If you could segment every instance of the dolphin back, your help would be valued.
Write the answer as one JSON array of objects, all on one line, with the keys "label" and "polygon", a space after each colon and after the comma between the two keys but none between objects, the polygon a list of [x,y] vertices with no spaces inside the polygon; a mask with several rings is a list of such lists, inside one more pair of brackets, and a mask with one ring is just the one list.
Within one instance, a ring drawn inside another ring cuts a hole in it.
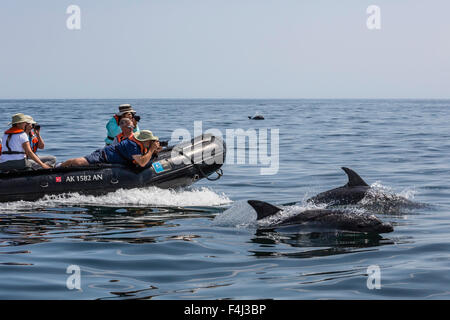
[{"label": "dolphin back", "polygon": [[248,200],[249,205],[253,207],[257,214],[257,220],[260,220],[273,215],[277,213],[282,210],[282,209],[275,206],[266,202],[255,200]]},{"label": "dolphin back", "polygon": [[[352,212],[338,210],[320,209],[314,209],[295,212],[291,212],[290,216],[272,225],[277,227],[287,225],[311,223],[316,224],[322,227],[331,228],[335,228],[340,230],[344,230],[360,232],[388,233],[393,231],[393,226],[389,223],[384,223],[374,215],[364,214],[359,214]],[[248,202],[254,209],[257,213],[257,221],[273,215],[284,209],[282,209],[277,207],[266,202],[255,200],[248,200]]]},{"label": "dolphin back", "polygon": [[348,176],[348,182],[346,185],[320,193],[306,201],[311,202],[318,204],[325,203],[331,205],[344,205],[355,204],[364,198],[367,191],[370,187],[356,172],[351,169],[345,167],[341,167]]},{"label": "dolphin back", "polygon": [[356,172],[348,168],[344,167],[342,167],[342,170],[347,174],[348,178],[348,182],[346,186],[348,187],[365,186],[369,186]]}]

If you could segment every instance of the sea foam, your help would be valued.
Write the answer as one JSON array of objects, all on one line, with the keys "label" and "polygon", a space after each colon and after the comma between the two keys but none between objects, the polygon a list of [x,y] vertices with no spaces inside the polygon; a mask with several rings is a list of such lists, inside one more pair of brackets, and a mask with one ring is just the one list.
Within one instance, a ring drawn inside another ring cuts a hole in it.
[{"label": "sea foam", "polygon": [[36,201],[20,201],[4,203],[0,204],[0,213],[21,210],[26,210],[40,208],[48,208],[60,206],[76,206],[85,205],[108,206],[122,205],[139,206],[175,206],[179,207],[198,206],[203,206],[207,207],[228,204],[232,202],[225,194],[219,194],[207,187],[178,190],[162,189],[155,187],[145,187],[147,188],[121,189],[101,196],[83,195],[77,193],[73,193],[58,195],[46,196]]}]

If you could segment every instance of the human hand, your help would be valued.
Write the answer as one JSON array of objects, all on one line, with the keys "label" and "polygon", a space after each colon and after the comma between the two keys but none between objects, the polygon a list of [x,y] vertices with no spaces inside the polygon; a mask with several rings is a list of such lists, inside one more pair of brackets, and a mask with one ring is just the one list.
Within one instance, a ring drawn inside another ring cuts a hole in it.
[{"label": "human hand", "polygon": [[151,150],[153,154],[153,152],[158,152],[161,147],[160,146],[159,141],[153,141],[150,147],[150,152]]}]

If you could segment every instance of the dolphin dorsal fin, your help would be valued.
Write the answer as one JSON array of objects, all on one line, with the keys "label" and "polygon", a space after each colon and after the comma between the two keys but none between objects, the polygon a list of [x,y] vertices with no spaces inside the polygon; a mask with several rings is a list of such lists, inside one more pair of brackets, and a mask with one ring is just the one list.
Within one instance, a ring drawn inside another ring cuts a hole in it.
[{"label": "dolphin dorsal fin", "polygon": [[349,187],[364,186],[368,186],[368,184],[354,171],[348,168],[344,167],[341,168],[344,170],[348,177],[348,183],[345,185]]},{"label": "dolphin dorsal fin", "polygon": [[257,220],[260,220],[269,216],[273,215],[282,210],[282,209],[279,208],[266,202],[255,200],[248,200],[248,203],[253,207],[257,214]]}]

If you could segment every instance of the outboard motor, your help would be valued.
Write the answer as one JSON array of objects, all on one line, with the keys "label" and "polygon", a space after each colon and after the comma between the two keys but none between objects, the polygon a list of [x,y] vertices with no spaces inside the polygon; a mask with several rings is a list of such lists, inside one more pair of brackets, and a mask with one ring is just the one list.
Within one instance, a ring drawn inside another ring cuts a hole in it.
[{"label": "outboard motor", "polygon": [[[172,148],[171,153],[171,161],[174,163],[184,163],[185,165],[192,164],[195,169],[198,170],[199,176],[198,178],[207,178],[208,180],[217,180],[223,175],[221,167],[225,161],[226,155],[226,143],[220,138],[211,134],[203,134],[203,135],[196,137],[189,142],[182,143]],[[218,178],[214,179],[209,178],[210,175],[215,172],[218,174]]]}]

